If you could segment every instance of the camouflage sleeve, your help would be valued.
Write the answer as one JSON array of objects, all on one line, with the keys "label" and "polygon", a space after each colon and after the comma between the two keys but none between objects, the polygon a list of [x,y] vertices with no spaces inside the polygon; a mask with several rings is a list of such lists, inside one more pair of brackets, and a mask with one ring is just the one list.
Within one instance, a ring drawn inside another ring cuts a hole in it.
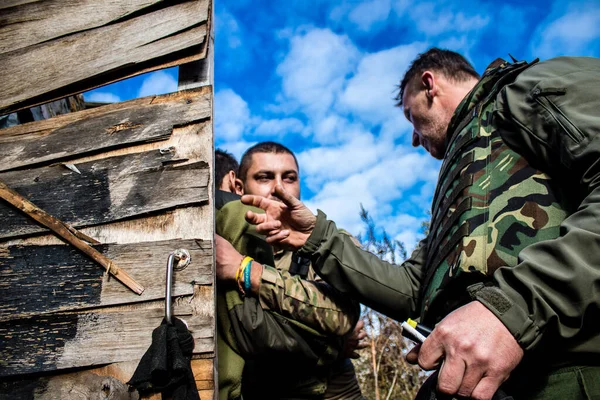
[{"label": "camouflage sleeve", "polygon": [[[264,357],[293,356],[306,362],[313,362],[317,365],[325,365],[337,361],[344,344],[342,338],[324,335],[301,321],[292,320],[271,310],[263,310],[259,302],[249,297],[241,298],[236,290],[222,291],[218,287],[217,306],[219,313],[218,324],[221,335],[234,350],[246,357]],[[233,201],[222,206],[216,213],[216,232],[234,245],[240,253],[250,255],[260,262],[266,264],[274,264],[271,247],[254,231],[253,226],[245,222],[244,215],[249,208],[238,201]]]},{"label": "camouflage sleeve", "polygon": [[352,331],[360,316],[360,305],[341,293],[322,280],[305,280],[298,276],[292,276],[289,272],[280,270],[269,266],[264,266],[259,296],[260,302],[264,309],[273,310],[280,314],[305,324],[324,334],[342,336]]},{"label": "camouflage sleeve", "polygon": [[354,245],[350,236],[339,232],[334,222],[327,220],[325,214],[318,210],[316,227],[299,253],[311,258],[312,264],[317,273],[333,286],[337,290],[366,305],[395,319],[400,320],[416,315],[419,311],[419,295],[423,272],[425,240],[421,242],[410,258],[404,262],[400,267],[381,260],[376,256]]},{"label": "camouflage sleeve", "polygon": [[541,63],[522,73],[514,83],[504,88],[497,99],[497,112],[494,117],[495,123],[507,143],[556,179],[571,206],[570,215],[562,222],[560,238],[531,244],[519,253],[519,264],[512,268],[499,268],[494,275],[495,286],[474,291],[474,296],[491,310],[507,327],[526,351],[537,347],[541,344],[560,343],[557,349],[572,353],[598,353],[600,342],[596,322],[600,305],[598,290],[600,283],[600,100],[600,60],[589,58],[568,58],[564,57]]}]

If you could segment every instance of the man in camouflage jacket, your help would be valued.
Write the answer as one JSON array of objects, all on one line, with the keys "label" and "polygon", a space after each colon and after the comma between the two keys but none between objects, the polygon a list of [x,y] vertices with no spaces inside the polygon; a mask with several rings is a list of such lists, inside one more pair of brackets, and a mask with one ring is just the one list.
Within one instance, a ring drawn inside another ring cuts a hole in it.
[{"label": "man in camouflage jacket", "polygon": [[[317,277],[307,261],[297,260],[289,251],[276,251],[273,258],[264,257],[266,253],[256,257],[257,249],[265,247],[243,217],[249,208],[238,201],[230,201],[220,207],[216,217],[217,236],[217,277],[223,284],[229,282],[235,287],[235,274],[243,255],[255,256],[252,266],[252,288],[244,300],[235,290],[227,292],[227,302],[219,301],[221,305],[228,304],[229,327],[220,326],[222,333],[234,332],[226,339],[244,360],[245,366],[242,388],[243,398],[278,399],[294,398],[337,399],[362,399],[352,363],[343,357],[346,340],[357,324],[360,312],[359,305]],[[273,142],[265,142],[254,146],[243,156],[239,175],[248,193],[267,194],[276,182],[283,183],[292,192],[299,196],[298,166],[293,153],[285,147]],[[234,362],[235,354],[227,353],[231,356],[226,360],[219,359],[220,374],[229,372]]]},{"label": "man in camouflage jacket", "polygon": [[317,217],[279,186],[275,192],[284,205],[251,195],[241,200],[264,209],[266,214],[250,214],[247,219],[268,236],[266,241],[298,249],[299,253],[310,257],[317,272],[339,290],[398,320],[413,316],[435,328],[422,345],[414,348],[407,358],[427,369],[439,369],[437,391],[480,399],[489,399],[503,383],[503,390],[518,399],[600,399],[600,331],[597,327],[600,311],[600,60],[589,58],[559,58],[540,63],[509,63],[499,60],[491,64],[481,78],[460,54],[433,48],[415,59],[401,83],[398,99],[414,129],[413,146],[422,145],[432,156],[444,160],[433,202],[430,234],[399,268],[354,247],[320,211]]}]

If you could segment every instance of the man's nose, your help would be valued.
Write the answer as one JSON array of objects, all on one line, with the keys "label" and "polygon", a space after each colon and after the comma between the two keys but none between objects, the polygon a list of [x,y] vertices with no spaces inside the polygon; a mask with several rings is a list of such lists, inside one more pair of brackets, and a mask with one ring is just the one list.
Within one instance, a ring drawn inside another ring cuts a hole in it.
[{"label": "man's nose", "polygon": [[414,147],[418,147],[420,144],[420,140],[418,134],[413,129],[412,138],[412,144]]}]

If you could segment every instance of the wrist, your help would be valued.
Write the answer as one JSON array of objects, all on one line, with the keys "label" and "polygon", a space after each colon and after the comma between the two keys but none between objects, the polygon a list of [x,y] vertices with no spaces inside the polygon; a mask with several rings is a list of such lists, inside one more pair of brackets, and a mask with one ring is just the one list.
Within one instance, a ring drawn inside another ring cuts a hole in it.
[{"label": "wrist", "polygon": [[258,296],[260,290],[260,286],[262,278],[263,268],[262,264],[256,262],[252,262],[251,279],[251,290],[249,294],[253,295]]}]

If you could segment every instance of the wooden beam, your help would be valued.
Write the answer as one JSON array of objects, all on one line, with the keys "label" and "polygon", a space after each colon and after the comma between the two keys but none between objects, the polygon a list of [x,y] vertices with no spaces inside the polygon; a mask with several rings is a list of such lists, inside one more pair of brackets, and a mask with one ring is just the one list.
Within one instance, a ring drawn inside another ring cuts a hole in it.
[{"label": "wooden beam", "polygon": [[214,10],[211,6],[210,12],[211,16],[209,20],[209,26],[208,41],[205,47],[207,53],[205,57],[197,61],[180,65],[179,67],[178,86],[179,91],[191,89],[214,84],[214,15]]},{"label": "wooden beam", "polygon": [[[131,154],[75,164],[77,172],[59,165],[37,169],[0,173],[0,180],[38,206],[57,218],[74,227],[96,225],[180,206],[203,203],[208,200],[209,169],[207,163],[202,161],[178,166],[171,157],[169,151],[149,151],[143,153]],[[0,204],[0,239],[33,234],[48,231],[6,204]]]},{"label": "wooden beam", "polygon": [[[79,7],[74,7],[80,14],[70,20],[76,20],[80,16],[96,13],[96,8],[112,8],[101,12],[101,18],[83,18],[87,25],[74,24],[62,30],[74,32],[44,42],[45,37],[57,35],[61,30],[36,37],[28,34],[28,40],[36,42],[23,48],[13,42],[18,39],[7,32],[18,27],[18,22],[8,24],[12,21],[32,20],[25,8],[38,7],[46,14],[34,14],[36,18],[52,20],[65,13],[70,13],[69,7],[72,2],[46,2],[22,4],[11,10],[10,20],[3,24],[6,44],[1,44],[5,51],[0,58],[0,115],[50,101],[144,72],[202,58],[206,41],[209,0],[191,0],[180,2],[160,2],[158,10],[154,7],[144,8],[150,2],[134,1],[130,7],[122,6],[115,8],[114,2],[95,2],[87,0]],[[118,13],[125,13],[121,19],[113,20]]]},{"label": "wooden beam", "polygon": [[97,268],[91,261],[68,245],[37,246],[33,245],[0,247],[0,323],[15,319],[20,319],[62,311],[72,311],[164,299],[165,293],[165,280],[166,264],[169,253],[177,248],[185,248],[191,253],[192,263],[186,268],[174,273],[173,296],[193,295],[193,285],[213,285],[212,268],[213,256],[212,245],[209,241],[195,240],[168,240],[164,241],[125,244],[116,244],[94,245],[96,249],[131,273],[146,289],[141,296],[137,296],[115,282],[106,281],[102,270]]},{"label": "wooden beam", "polygon": [[24,213],[44,227],[46,227],[62,239],[79,250],[105,269],[107,273],[113,276],[135,293],[139,295],[143,293],[144,289],[128,272],[90,246],[86,241],[99,243],[93,239],[88,237],[36,206],[18,193],[8,187],[0,180],[0,197],[8,203]]},{"label": "wooden beam", "polygon": [[68,114],[42,121],[20,125],[0,130],[0,171],[46,164],[98,153],[108,150],[169,139],[174,127],[188,124],[211,118],[211,93],[205,90],[193,90],[174,95],[147,97]]}]

